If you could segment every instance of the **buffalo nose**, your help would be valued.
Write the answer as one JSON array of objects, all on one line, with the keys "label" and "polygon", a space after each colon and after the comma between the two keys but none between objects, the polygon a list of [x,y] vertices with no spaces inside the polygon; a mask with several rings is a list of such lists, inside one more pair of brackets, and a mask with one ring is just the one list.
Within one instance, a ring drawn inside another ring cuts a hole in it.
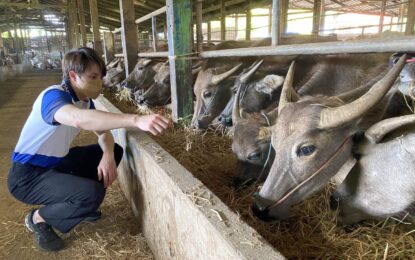
[{"label": "buffalo nose", "polygon": [[254,202],[251,207],[251,209],[254,215],[260,219],[260,220],[264,221],[268,221],[275,220],[269,216],[269,210],[267,209],[262,209]]},{"label": "buffalo nose", "polygon": [[330,198],[330,209],[332,210],[336,210],[338,208],[339,204],[339,198],[337,196],[331,195]]},{"label": "buffalo nose", "polygon": [[226,118],[225,119],[225,125],[228,126],[232,126],[233,124],[232,118],[230,117]]},{"label": "buffalo nose", "polygon": [[121,87],[124,88],[128,85],[127,84],[125,81],[121,83]]}]

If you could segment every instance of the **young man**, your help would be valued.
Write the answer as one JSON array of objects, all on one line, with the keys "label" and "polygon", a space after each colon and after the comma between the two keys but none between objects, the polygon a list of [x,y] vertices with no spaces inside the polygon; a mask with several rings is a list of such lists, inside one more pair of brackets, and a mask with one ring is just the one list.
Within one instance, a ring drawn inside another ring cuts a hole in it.
[{"label": "young man", "polygon": [[[79,48],[66,54],[63,61],[63,75],[64,79],[61,85],[52,86],[42,91],[34,103],[31,113],[24,126],[18,142],[12,156],[13,163],[8,176],[8,185],[10,193],[17,199],[27,204],[44,205],[40,208],[31,210],[25,218],[26,227],[33,233],[38,247],[43,250],[50,251],[61,250],[64,246],[63,240],[54,232],[54,228],[64,233],[68,232],[79,223],[84,220],[96,220],[102,215],[98,209],[104,198],[106,189],[116,178],[116,168],[122,158],[123,150],[119,145],[115,144],[109,129],[133,127],[150,132],[155,135],[162,133],[169,125],[169,120],[159,115],[140,116],[131,114],[115,114],[95,110],[93,99],[97,98],[102,89],[102,79],[106,73],[105,64],[93,49],[87,48]],[[93,131],[98,135],[98,144],[88,146],[69,148],[72,141],[81,129]]]}]

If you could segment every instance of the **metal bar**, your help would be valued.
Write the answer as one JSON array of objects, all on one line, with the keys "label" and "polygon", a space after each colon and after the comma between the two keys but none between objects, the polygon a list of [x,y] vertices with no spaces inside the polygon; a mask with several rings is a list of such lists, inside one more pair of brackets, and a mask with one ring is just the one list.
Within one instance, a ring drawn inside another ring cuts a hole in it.
[{"label": "metal bar", "polygon": [[225,5],[225,1],[223,0],[221,0],[221,7],[220,11],[221,17],[221,40],[225,40],[226,38],[226,22]]},{"label": "metal bar", "polygon": [[141,58],[145,58],[160,57],[167,57],[169,56],[168,52],[139,52],[137,56]]},{"label": "metal bar", "polygon": [[280,26],[280,19],[281,1],[279,0],[273,0],[272,5],[272,24],[271,33],[272,41],[271,45],[273,46],[277,46],[279,44]]},{"label": "metal bar", "polygon": [[156,17],[153,16],[151,19],[152,23],[152,45],[154,52],[157,52],[157,32]]},{"label": "metal bar", "polygon": [[166,12],[167,16],[168,32],[169,54],[170,79],[171,89],[172,111],[173,121],[178,122],[185,119],[189,120],[193,112],[193,90],[192,61],[188,57],[192,52],[192,45],[193,41],[192,36],[192,9],[191,0],[167,0],[166,3],[167,8]]},{"label": "metal bar", "polygon": [[135,18],[134,1],[132,0],[119,0],[121,18],[122,30],[121,34],[122,46],[124,56],[124,60],[126,77],[131,73],[135,66],[137,61],[138,46],[137,35],[137,28],[134,19]]},{"label": "metal bar", "polygon": [[246,40],[250,40],[251,38],[251,10],[249,5],[247,12],[246,10]]},{"label": "metal bar", "polygon": [[143,22],[147,20],[152,18],[153,17],[166,12],[166,6],[165,6],[161,8],[142,17],[137,19],[136,21],[135,19],[135,23],[138,24]]},{"label": "metal bar", "polygon": [[313,12],[313,21],[312,34],[314,35],[318,35],[319,33],[320,22],[321,16],[321,11],[322,1],[320,0],[316,0],[314,1]]},{"label": "metal bar", "polygon": [[203,50],[203,40],[202,21],[202,0],[198,0],[197,2],[196,0],[196,32],[197,50],[198,52],[202,52]]},{"label": "metal bar", "polygon": [[356,53],[385,52],[415,52],[415,37],[404,37],[400,39],[391,39],[387,41],[382,39],[359,41],[337,42],[317,43],[301,44],[285,45],[275,46],[257,47],[233,49],[210,51],[206,51],[199,54],[200,58],[230,57],[233,56],[243,57],[250,56],[263,56],[278,55],[282,56],[289,55],[304,55],[327,54]]},{"label": "metal bar", "polygon": [[118,53],[113,55],[115,56],[113,57],[124,57],[124,54],[122,53]]},{"label": "metal bar", "polygon": [[211,42],[211,31],[212,33],[211,28],[211,21],[208,21],[207,24],[207,28],[208,26],[207,31],[208,31],[207,34],[207,41],[210,42]]}]

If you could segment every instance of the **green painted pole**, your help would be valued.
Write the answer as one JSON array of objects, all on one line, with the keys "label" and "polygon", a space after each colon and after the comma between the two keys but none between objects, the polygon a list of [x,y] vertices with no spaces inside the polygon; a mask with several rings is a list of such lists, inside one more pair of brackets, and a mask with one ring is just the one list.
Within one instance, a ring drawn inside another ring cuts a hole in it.
[{"label": "green painted pole", "polygon": [[192,68],[192,63],[188,56],[192,53],[192,46],[193,42],[192,37],[192,6],[190,0],[166,0],[167,11],[166,9],[167,19],[169,54],[170,74],[172,105],[172,113],[173,119],[176,123],[180,121],[190,122],[193,111],[193,92],[192,87],[193,83]]}]

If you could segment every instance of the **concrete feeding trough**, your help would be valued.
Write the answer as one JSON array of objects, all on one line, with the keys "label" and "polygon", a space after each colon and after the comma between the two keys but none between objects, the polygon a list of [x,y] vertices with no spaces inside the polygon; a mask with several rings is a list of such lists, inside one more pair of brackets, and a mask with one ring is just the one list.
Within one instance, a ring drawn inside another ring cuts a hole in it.
[{"label": "concrete feeding trough", "polygon": [[[122,190],[129,201],[134,212],[138,217],[138,222],[157,260],[158,259],[284,259],[283,255],[265,241],[254,229],[249,226],[232,211],[214,194],[187,170],[172,156],[146,134],[138,130],[118,129],[112,131],[116,142],[124,148],[124,155],[123,160],[118,169],[118,179]],[[110,112],[121,113],[118,109],[102,96],[95,101],[97,109]]]}]

